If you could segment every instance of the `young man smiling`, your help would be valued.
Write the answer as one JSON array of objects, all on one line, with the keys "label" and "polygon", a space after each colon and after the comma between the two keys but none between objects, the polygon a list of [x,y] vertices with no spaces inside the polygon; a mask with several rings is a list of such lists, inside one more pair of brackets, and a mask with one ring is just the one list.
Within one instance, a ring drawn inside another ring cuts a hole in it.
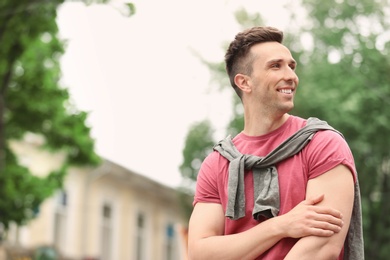
[{"label": "young man smiling", "polygon": [[194,207],[189,226],[189,259],[347,259],[344,255],[344,244],[350,225],[355,200],[357,177],[352,154],[342,135],[323,121],[313,118],[308,120],[288,114],[294,106],[294,97],[298,87],[299,80],[295,72],[297,64],[287,47],[282,44],[283,32],[271,27],[254,27],[238,34],[230,45],[225,56],[226,67],[232,86],[242,101],[244,108],[244,130],[233,138],[228,137],[217,144],[211,154],[205,159],[199,172],[194,202]]}]

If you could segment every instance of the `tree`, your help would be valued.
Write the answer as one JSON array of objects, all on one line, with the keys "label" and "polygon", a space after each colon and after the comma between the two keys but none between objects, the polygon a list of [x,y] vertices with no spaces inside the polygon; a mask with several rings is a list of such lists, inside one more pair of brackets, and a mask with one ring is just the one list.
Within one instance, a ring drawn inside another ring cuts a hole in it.
[{"label": "tree", "polygon": [[[33,217],[41,202],[61,186],[68,165],[96,165],[100,160],[94,151],[94,141],[90,136],[90,129],[86,124],[87,113],[78,110],[70,103],[68,90],[59,84],[61,75],[60,71],[59,60],[64,51],[64,44],[58,37],[58,28],[56,22],[56,13],[58,6],[62,4],[65,0],[20,0],[16,1],[8,0],[0,0],[0,171],[0,222],[6,227],[12,222],[21,224]],[[66,159],[61,168],[44,178],[40,178],[33,175],[28,168],[23,166],[10,148],[10,140],[21,140],[27,132],[44,136],[45,143],[43,148],[53,151],[60,151],[66,154]],[[88,3],[105,3],[105,0],[83,2]],[[130,14],[134,13],[134,6],[129,3]]]}]

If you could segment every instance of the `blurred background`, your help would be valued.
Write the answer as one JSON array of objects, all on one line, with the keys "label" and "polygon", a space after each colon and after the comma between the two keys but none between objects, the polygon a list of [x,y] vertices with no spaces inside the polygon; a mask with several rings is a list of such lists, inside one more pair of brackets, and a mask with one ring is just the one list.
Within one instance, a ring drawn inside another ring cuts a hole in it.
[{"label": "blurred background", "polygon": [[389,259],[390,225],[390,204],[387,199],[390,191],[389,111],[390,97],[390,2],[386,0],[344,0],[256,1],[245,0],[185,1],[173,0],[161,1],[87,0],[81,1],[47,0],[0,0],[0,197],[0,259],[151,259],[186,259],[186,231],[196,177],[201,163],[215,142],[242,129],[243,123],[241,104],[233,92],[225,74],[223,59],[227,45],[241,29],[257,25],[269,25],[284,30],[286,44],[299,64],[297,72],[301,82],[293,114],[305,117],[315,116],[327,121],[343,133],[355,157],[361,187],[366,259]]}]

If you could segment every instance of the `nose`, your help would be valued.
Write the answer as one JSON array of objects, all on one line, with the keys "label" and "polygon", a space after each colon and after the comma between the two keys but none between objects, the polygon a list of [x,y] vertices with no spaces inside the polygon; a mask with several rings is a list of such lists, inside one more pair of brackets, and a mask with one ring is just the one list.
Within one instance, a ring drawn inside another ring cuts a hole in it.
[{"label": "nose", "polygon": [[284,72],[284,77],[285,81],[292,83],[295,83],[295,85],[298,85],[299,79],[295,71],[295,70],[288,66],[287,66]]}]

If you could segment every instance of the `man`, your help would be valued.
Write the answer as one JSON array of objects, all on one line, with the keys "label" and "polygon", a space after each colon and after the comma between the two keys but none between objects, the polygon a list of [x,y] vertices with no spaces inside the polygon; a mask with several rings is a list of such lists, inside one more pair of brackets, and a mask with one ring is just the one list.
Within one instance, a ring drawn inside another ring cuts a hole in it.
[{"label": "man", "polygon": [[[215,147],[213,152],[205,159],[199,172],[194,202],[194,207],[189,226],[189,259],[343,259],[343,248],[350,224],[354,204],[355,186],[357,179],[353,157],[349,148],[342,135],[332,128],[318,129],[299,144],[305,144],[294,154],[275,163],[275,167],[258,164],[265,158],[272,157],[275,152],[283,157],[286,149],[279,147],[290,147],[285,141],[309,124],[307,120],[288,114],[292,107],[299,80],[295,72],[297,64],[290,52],[282,43],[284,33],[272,27],[254,27],[238,34],[230,45],[225,56],[226,67],[231,84],[243,103],[245,124],[243,131],[232,139],[227,139]],[[245,163],[245,174],[241,174],[242,170]],[[253,172],[266,169],[264,173]],[[264,205],[258,205],[261,200]]]}]

